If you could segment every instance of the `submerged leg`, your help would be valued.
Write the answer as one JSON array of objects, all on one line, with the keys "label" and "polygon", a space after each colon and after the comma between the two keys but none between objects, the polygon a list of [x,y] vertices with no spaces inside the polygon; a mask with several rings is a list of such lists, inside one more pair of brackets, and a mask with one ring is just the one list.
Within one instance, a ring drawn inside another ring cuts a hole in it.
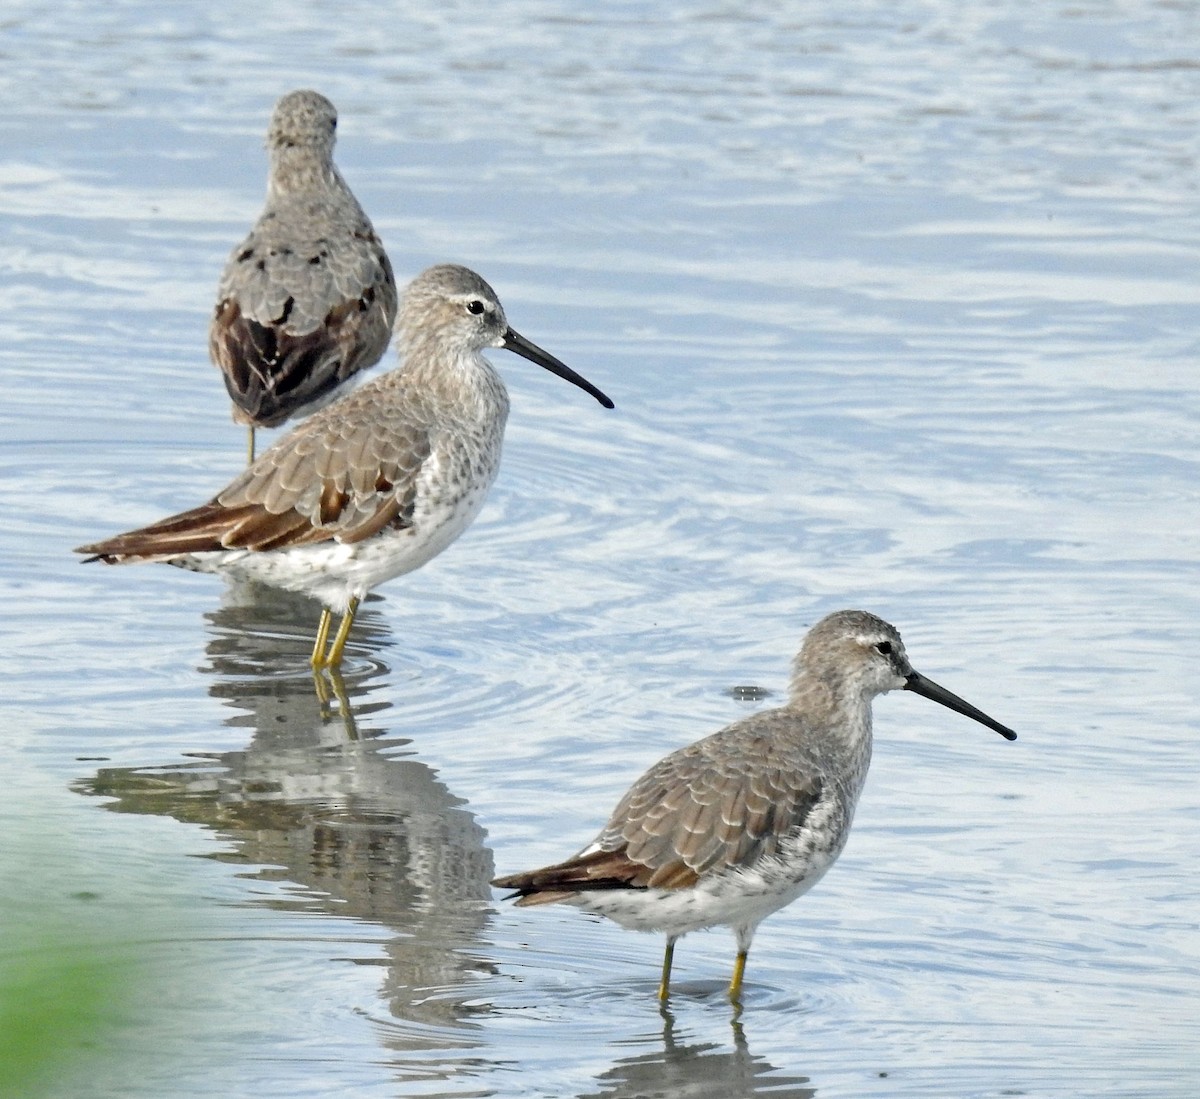
[{"label": "submerged leg", "polygon": [[332,716],[331,702],[337,700],[339,713],[348,741],[353,741],[359,739],[352,706],[342,676],[337,668],[318,668],[314,667],[312,671],[315,692],[320,706],[322,719],[329,720]]},{"label": "submerged leg", "polygon": [[740,1005],[741,992],[748,952],[748,948],[739,950],[736,957],[734,969],[729,988],[729,1000],[736,1005]]},{"label": "submerged leg", "polygon": [[356,597],[350,600],[347,610],[343,616],[338,630],[323,666],[330,668],[338,668],[342,661],[343,653],[355,616],[360,600]]},{"label": "submerged leg", "polygon": [[753,937],[757,927],[756,923],[751,925],[734,928],[738,951],[728,993],[730,1001],[740,1010],[741,1004],[741,993],[747,958]]},{"label": "submerged leg", "polygon": [[255,458],[255,429],[252,424],[248,429],[247,465],[252,464]]},{"label": "submerged leg", "polygon": [[332,619],[332,611],[328,608],[323,607],[310,660],[312,668],[320,668],[325,666],[325,651]]},{"label": "submerged leg", "polygon": [[668,998],[670,977],[673,960],[673,953],[676,940],[676,936],[668,936],[665,949],[660,982],[658,993],[658,998],[661,1003],[665,1003]]}]

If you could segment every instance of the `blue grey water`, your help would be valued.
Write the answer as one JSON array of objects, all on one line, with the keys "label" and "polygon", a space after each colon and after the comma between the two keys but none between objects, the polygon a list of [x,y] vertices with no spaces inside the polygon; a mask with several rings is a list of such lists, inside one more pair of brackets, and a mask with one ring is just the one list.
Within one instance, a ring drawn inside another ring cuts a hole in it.
[{"label": "blue grey water", "polygon": [[[213,4],[7,1],[0,25],[0,379],[0,658],[4,659],[0,918],[14,924],[48,912],[109,927],[151,990],[129,1012],[117,1059],[59,1087],[66,1096],[1049,1096],[1193,1097],[1200,1088],[1200,858],[1195,655],[1200,649],[1200,163],[1200,7],[1163,0],[967,3],[938,0],[580,5],[569,0]],[[316,607],[164,568],[80,567],[69,548],[204,500],[238,470],[245,445],[206,353],[206,324],[222,262],[262,206],[265,121],[278,94],[308,85],[340,109],[338,161],[405,279],[434,261],[466,262],[493,282],[515,326],[615,397],[614,413],[502,351],[494,354],[514,397],[504,465],[483,516],[457,545],[367,603],[347,657],[345,702],[318,699],[305,663]],[[907,694],[876,703],[876,758],[846,855],[814,892],[762,925],[749,963],[745,1012],[735,1027],[723,995],[734,947],[721,930],[682,941],[670,1016],[652,998],[662,943],[565,910],[513,911],[487,888],[488,877],[563,856],[588,839],[629,782],[656,757],[777,698],[805,627],[847,605],[869,608],[899,625],[916,666],[1021,732],[1014,745]]]}]

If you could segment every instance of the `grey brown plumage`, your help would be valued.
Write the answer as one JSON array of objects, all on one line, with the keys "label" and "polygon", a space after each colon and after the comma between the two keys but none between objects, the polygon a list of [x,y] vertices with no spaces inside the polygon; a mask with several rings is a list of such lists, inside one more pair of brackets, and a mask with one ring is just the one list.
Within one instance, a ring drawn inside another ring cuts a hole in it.
[{"label": "grey brown plumage", "polygon": [[[824,785],[816,775],[796,781],[810,762],[788,740],[770,735],[770,725],[779,724],[778,715],[763,714],[689,746],[660,760],[626,792],[594,844],[600,849],[554,866],[498,882],[499,886],[519,890],[518,906],[556,902],[579,890],[627,888],[679,889],[694,886],[703,874],[726,868],[749,866],[777,854],[781,837],[803,826]],[[754,773],[748,776],[740,763],[745,759],[755,759]]]},{"label": "grey brown plumage", "polygon": [[276,106],[268,133],[270,167],[266,207],[247,237],[233,250],[221,278],[209,336],[210,356],[221,371],[234,406],[234,420],[252,426],[273,427],[330,399],[360,371],[378,362],[387,346],[397,311],[397,292],[391,264],[375,229],[332,162],[337,115],[332,103],[314,91],[302,90],[283,96]]},{"label": "grey brown plumage", "polygon": [[788,703],[754,715],[673,753],[653,765],[624,795],[597,838],[571,859],[543,868],[499,878],[493,884],[512,891],[519,907],[563,901],[608,916],[629,929],[664,931],[668,937],[659,996],[666,999],[675,939],[690,931],[723,924],[735,929],[739,949],[729,996],[738,999],[748,949],[759,921],[812,888],[844,848],[871,758],[871,698],[898,687],[920,693],[1014,740],[1014,732],[912,669],[897,631],[881,619],[862,611],[843,611],[827,616],[809,632],[794,663]]},{"label": "grey brown plumage", "polygon": [[[498,469],[509,400],[502,380],[480,352],[485,347],[505,347],[586,390],[609,408],[613,403],[586,380],[512,329],[492,288],[473,271],[454,265],[440,265],[423,272],[406,290],[397,330],[402,365],[311,416],[268,450],[207,503],[142,528],[78,549],[108,564],[155,560],[198,571],[220,572],[310,594],[325,605],[313,657],[315,665],[337,663],[359,599],[373,587],[420,566],[454,541],[476,516]],[[320,651],[333,610],[345,615],[328,657]]]},{"label": "grey brown plumage", "polygon": [[377,384],[347,396],[335,409],[310,418],[238,476],[209,502],[151,525],[81,549],[110,564],[126,559],[161,560],[180,555],[241,549],[258,552],[330,541],[353,545],[389,527],[399,529],[411,526],[419,473],[430,454],[434,427],[429,409],[421,416],[422,394],[389,375],[388,384]]}]

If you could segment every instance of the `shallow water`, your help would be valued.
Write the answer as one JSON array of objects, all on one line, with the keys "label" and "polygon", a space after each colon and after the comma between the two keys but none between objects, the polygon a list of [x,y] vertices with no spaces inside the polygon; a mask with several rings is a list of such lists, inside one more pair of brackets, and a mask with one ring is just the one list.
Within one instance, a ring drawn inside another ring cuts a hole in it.
[{"label": "shallow water", "polygon": [[[127,1019],[118,1058],[54,1093],[118,1096],[1194,1096],[1198,1086],[1200,809],[1196,795],[1197,504],[1200,11],[1190,4],[783,3],[760,13],[735,4],[410,3],[402,15],[364,4],[263,3],[237,13],[184,5],[12,2],[2,22],[0,340],[4,700],[1,917],[52,909],[113,925],[151,992]],[[262,203],[264,122],[278,93],[307,84],[328,93],[341,111],[338,161],[406,277],[437,260],[466,261],[493,282],[515,326],[611,393],[616,411],[497,351],[513,400],[504,467],[483,515],[457,545],[365,604],[341,684],[314,685],[304,661],[318,608],[302,600],[164,569],[79,568],[69,548],[206,499],[238,469],[243,441],[204,351],[219,267]],[[751,957],[745,1010],[735,1023],[723,995],[734,946],[720,930],[681,942],[669,1016],[652,999],[662,943],[565,910],[514,911],[486,886],[491,875],[559,858],[589,839],[626,785],[657,756],[777,698],[805,627],[843,605],[871,608],[899,625],[917,667],[1020,731],[1015,745],[907,694],[878,701],[875,761],[846,855],[814,892],[762,925]],[[769,698],[739,702],[736,686],[765,687]]]}]

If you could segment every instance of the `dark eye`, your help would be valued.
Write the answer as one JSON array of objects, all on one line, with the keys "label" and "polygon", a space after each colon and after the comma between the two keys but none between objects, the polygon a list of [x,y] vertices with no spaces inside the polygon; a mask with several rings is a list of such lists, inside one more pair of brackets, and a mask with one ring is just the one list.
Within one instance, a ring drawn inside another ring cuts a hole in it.
[{"label": "dark eye", "polygon": [[891,641],[881,641],[875,645],[876,651],[883,655],[891,655],[893,648]]},{"label": "dark eye", "polygon": [[480,300],[476,299],[468,302],[466,307],[469,312],[474,315],[482,315],[485,311],[485,304]]}]

